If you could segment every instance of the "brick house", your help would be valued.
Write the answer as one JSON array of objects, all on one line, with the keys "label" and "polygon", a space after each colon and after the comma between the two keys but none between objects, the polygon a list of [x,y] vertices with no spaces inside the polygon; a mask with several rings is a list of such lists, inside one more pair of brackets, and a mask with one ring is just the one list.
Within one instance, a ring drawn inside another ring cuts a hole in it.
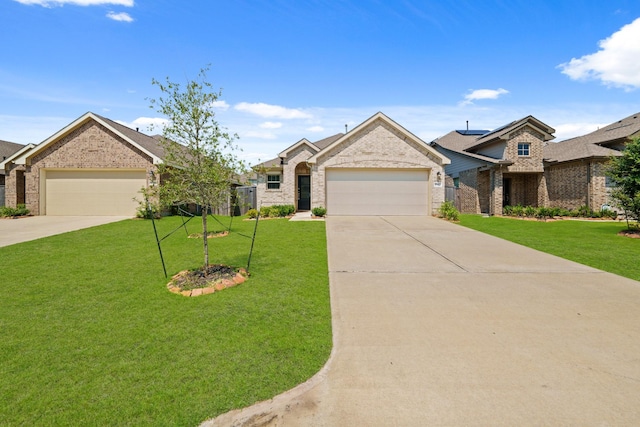
[{"label": "brick house", "polygon": [[[11,142],[7,141],[0,140],[0,162],[4,161],[8,158],[12,156],[19,151],[24,148],[24,145]],[[5,170],[0,168],[0,206],[4,206],[5,180]]]},{"label": "brick house", "polygon": [[444,166],[450,162],[445,156],[383,114],[377,113],[345,134],[337,134],[313,143],[306,139],[302,139],[281,152],[278,157],[258,165],[257,200],[258,207],[282,204],[294,205],[297,211],[309,210],[314,207],[326,207],[328,215],[430,215],[436,213],[444,199]]},{"label": "brick house", "polygon": [[445,168],[448,184],[458,188],[460,210],[464,213],[475,213],[502,214],[502,206],[521,204],[521,205],[544,206],[547,201],[546,181],[544,172],[543,151],[545,144],[553,138],[554,129],[532,116],[528,116],[491,131],[482,130],[474,131],[453,131],[431,143],[433,147],[451,159],[451,163]]},{"label": "brick house", "polygon": [[617,156],[629,140],[640,135],[640,118],[635,114],[588,134],[556,143],[552,142],[554,129],[529,116],[492,131],[454,131],[430,143],[452,160],[445,170],[447,184],[457,188],[457,197],[460,210],[465,213],[483,213],[501,215],[503,206],[512,205],[558,207],[572,210],[584,205],[596,210],[610,203],[608,183],[605,175],[606,163],[613,156]]},{"label": "brick house", "polygon": [[6,173],[5,204],[13,207],[24,202],[33,215],[116,215],[135,216],[141,189],[156,179],[157,165],[162,162],[163,150],[158,140],[93,113],[88,112],[38,145],[31,145],[0,162],[0,168]]}]

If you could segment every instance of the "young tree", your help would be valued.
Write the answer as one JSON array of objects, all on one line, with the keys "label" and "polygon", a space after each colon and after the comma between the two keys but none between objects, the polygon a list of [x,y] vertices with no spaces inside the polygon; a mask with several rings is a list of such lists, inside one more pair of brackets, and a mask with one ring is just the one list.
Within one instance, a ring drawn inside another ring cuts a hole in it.
[{"label": "young tree", "polygon": [[221,91],[212,91],[212,84],[207,81],[208,67],[201,69],[196,79],[187,81],[184,87],[168,78],[164,83],[152,78],[152,84],[158,86],[163,96],[150,100],[151,107],[166,117],[168,121],[163,130],[164,163],[158,167],[162,180],[160,187],[160,199],[165,204],[196,204],[202,206],[202,221],[204,262],[205,272],[209,262],[209,251],[207,235],[207,219],[209,210],[222,207],[230,198],[231,184],[237,176],[245,172],[245,164],[234,154],[240,149],[233,143],[238,135],[232,135],[219,125],[215,118],[215,104],[221,95]]},{"label": "young tree", "polygon": [[617,203],[620,208],[624,209],[626,214],[631,216],[638,220],[640,219],[640,138],[636,138],[627,144],[621,156],[612,158],[607,174],[612,180],[615,187],[612,193],[612,197]]}]

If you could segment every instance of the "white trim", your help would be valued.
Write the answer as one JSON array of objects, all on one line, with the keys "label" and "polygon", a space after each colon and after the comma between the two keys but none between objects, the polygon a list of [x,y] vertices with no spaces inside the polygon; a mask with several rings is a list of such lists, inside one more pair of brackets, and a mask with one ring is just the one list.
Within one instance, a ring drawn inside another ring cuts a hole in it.
[{"label": "white trim", "polygon": [[317,153],[320,149],[305,138],[302,139],[291,146],[287,148],[280,153],[279,153],[278,157],[282,158],[286,158],[288,153],[289,152],[303,145],[307,146]]},{"label": "white trim", "polygon": [[379,119],[399,131],[418,145],[422,146],[435,157],[441,160],[441,165],[446,165],[452,163],[449,159],[422,140],[392,120],[380,111],[368,119],[344,135],[322,150],[321,150],[308,159],[307,163],[312,164],[316,164],[320,156],[331,151],[338,146],[362,130],[370,124]]},{"label": "white trim", "polygon": [[12,155],[3,160],[0,164],[0,170],[4,170],[8,164],[12,163],[15,164],[24,164],[25,159],[28,152],[36,146],[35,144],[28,144]]},{"label": "white trim", "polygon": [[39,144],[30,152],[28,154],[25,159],[25,164],[29,164],[32,157],[42,151],[50,145],[69,133],[77,127],[91,119],[99,123],[133,146],[152,158],[153,164],[160,164],[164,161],[123,134],[99,117],[92,113],[88,112]]}]

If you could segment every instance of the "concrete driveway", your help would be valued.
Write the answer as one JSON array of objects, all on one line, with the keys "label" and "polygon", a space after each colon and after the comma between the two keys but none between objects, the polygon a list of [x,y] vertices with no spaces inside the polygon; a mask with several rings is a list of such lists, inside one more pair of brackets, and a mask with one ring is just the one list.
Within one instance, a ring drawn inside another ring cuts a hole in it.
[{"label": "concrete driveway", "polygon": [[437,219],[417,217],[331,217],[327,219],[327,230],[334,340],[334,350],[325,368],[308,382],[269,401],[226,414],[204,425],[345,426],[577,425],[584,426],[640,425],[640,283],[548,255]]},{"label": "concrete driveway", "polygon": [[0,219],[0,247],[37,239],[49,236],[118,221],[131,218],[124,216],[34,216],[14,219]]}]

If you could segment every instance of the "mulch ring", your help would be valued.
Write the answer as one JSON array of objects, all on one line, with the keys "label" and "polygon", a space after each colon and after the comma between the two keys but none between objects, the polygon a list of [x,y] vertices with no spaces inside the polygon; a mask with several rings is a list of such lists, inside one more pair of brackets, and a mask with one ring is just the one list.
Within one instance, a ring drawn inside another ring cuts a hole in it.
[{"label": "mulch ring", "polygon": [[221,291],[225,289],[233,287],[245,282],[249,275],[245,268],[236,268],[224,265],[217,264],[215,265],[209,265],[206,269],[206,275],[204,269],[182,271],[173,276],[167,287],[170,292],[191,297],[210,294]]},{"label": "mulch ring", "polygon": [[[219,232],[215,232],[211,231],[207,233],[207,237],[208,239],[213,238],[223,237],[228,235],[230,233],[227,231]],[[202,238],[203,234],[204,233],[196,233],[188,235],[189,238]]]},{"label": "mulch ring", "polygon": [[640,229],[627,229],[619,232],[618,235],[633,238],[640,238]]}]

